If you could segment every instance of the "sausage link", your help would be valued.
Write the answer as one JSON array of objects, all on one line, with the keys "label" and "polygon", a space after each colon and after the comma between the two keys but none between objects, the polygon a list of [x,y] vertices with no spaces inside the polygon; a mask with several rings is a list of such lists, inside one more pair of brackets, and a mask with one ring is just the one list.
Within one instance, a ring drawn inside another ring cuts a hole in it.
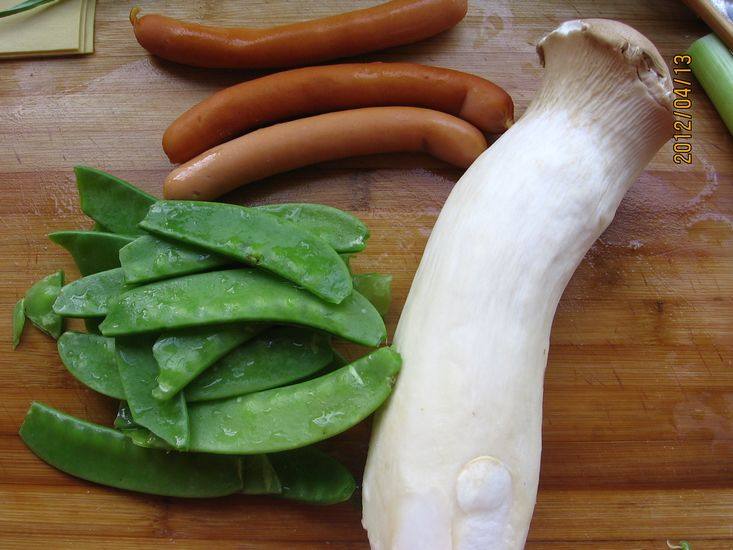
[{"label": "sausage link", "polygon": [[513,100],[502,88],[483,78],[454,70],[409,63],[365,63],[309,67],[282,72],[241,83],[219,91],[182,114],[167,129],[163,137],[163,148],[172,163],[185,162],[214,146],[253,129],[275,122],[332,111],[375,106],[418,106],[445,112],[463,118],[486,133],[501,133],[511,124],[513,117]]},{"label": "sausage link", "polygon": [[337,58],[346,57],[420,41],[455,26],[467,13],[467,0],[394,0],[377,6],[320,19],[263,29],[218,27],[186,22],[155,14],[137,17],[140,8],[133,8],[130,17],[137,40],[150,53],[169,60],[193,66],[215,68],[281,68],[307,65]]},{"label": "sausage link", "polygon": [[423,152],[461,168],[467,168],[488,146],[482,133],[468,122],[438,111],[412,107],[374,107],[329,113],[278,124],[258,130],[213,148],[173,170],[164,181],[164,196],[168,199],[186,199],[209,200],[216,198],[242,185],[276,174],[325,161],[381,153],[406,152]]}]

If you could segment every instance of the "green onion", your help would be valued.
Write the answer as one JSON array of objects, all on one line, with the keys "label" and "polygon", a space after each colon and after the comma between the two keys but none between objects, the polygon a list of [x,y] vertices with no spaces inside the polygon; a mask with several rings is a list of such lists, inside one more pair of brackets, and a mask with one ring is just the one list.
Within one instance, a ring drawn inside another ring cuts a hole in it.
[{"label": "green onion", "polygon": [[715,34],[710,34],[693,42],[688,52],[692,59],[690,66],[697,79],[702,85],[729,130],[733,135],[733,55]]},{"label": "green onion", "polygon": [[0,10],[0,18],[9,16],[18,13],[29,10],[42,5],[52,2],[57,0],[26,0],[22,2],[4,10]]}]

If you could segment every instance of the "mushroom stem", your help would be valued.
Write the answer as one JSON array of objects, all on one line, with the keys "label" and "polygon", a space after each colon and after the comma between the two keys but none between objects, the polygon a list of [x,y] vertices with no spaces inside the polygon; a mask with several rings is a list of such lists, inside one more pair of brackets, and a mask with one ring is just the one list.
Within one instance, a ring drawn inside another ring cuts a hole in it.
[{"label": "mushroom stem", "polygon": [[374,550],[439,550],[520,549],[524,545],[535,502],[540,463],[543,383],[552,319],[564,288],[591,244],[609,224],[626,190],[672,133],[671,84],[668,71],[653,45],[633,29],[609,20],[568,21],[543,39],[537,49],[546,67],[543,85],[525,115],[473,164],[452,191],[435,226],[416,275],[395,336],[395,346],[403,357],[403,368],[391,398],[376,420],[364,480],[364,523]]}]

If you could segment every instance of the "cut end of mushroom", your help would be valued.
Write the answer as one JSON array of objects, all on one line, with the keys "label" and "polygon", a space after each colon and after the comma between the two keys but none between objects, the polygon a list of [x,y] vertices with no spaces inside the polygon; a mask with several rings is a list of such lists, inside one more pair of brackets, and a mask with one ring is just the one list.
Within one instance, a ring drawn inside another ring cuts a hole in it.
[{"label": "cut end of mushroom", "polygon": [[583,33],[623,57],[629,65],[635,67],[638,78],[646,87],[651,96],[665,109],[672,111],[673,90],[672,81],[669,70],[662,57],[654,45],[643,35],[631,27],[619,22],[605,19],[585,19],[567,21],[541,39],[536,47],[543,67],[546,47],[554,40],[566,38],[577,33]]}]

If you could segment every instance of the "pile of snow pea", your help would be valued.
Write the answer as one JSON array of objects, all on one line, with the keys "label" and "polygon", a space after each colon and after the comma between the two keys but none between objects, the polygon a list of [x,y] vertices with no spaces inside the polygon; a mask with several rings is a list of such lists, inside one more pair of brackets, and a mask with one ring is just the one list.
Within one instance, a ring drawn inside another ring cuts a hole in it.
[{"label": "pile of snow pea", "polygon": [[[390,393],[401,364],[400,356],[389,347],[378,347],[387,339],[383,317],[389,307],[391,276],[373,273],[357,275],[350,272],[349,255],[364,250],[369,231],[359,219],[338,209],[318,204],[284,204],[252,207],[191,201],[160,201],[128,183],[99,170],[79,166],[75,170],[82,211],[96,222],[91,231],[61,231],[48,236],[71,253],[83,277],[64,286],[63,272],[53,273],[34,284],[14,308],[13,345],[19,344],[26,318],[57,341],[61,361],[72,375],[91,389],[121,402],[113,428],[90,423],[36,402],[32,404],[19,433],[25,443],[42,460],[72,475],[109,486],[166,496],[209,497],[236,493],[269,494],[323,505],[349,499],[357,484],[343,464],[311,445],[349,429],[375,411]],[[330,346],[332,336],[377,349],[349,364]],[[63,332],[66,317],[84,319],[87,332]]]}]

